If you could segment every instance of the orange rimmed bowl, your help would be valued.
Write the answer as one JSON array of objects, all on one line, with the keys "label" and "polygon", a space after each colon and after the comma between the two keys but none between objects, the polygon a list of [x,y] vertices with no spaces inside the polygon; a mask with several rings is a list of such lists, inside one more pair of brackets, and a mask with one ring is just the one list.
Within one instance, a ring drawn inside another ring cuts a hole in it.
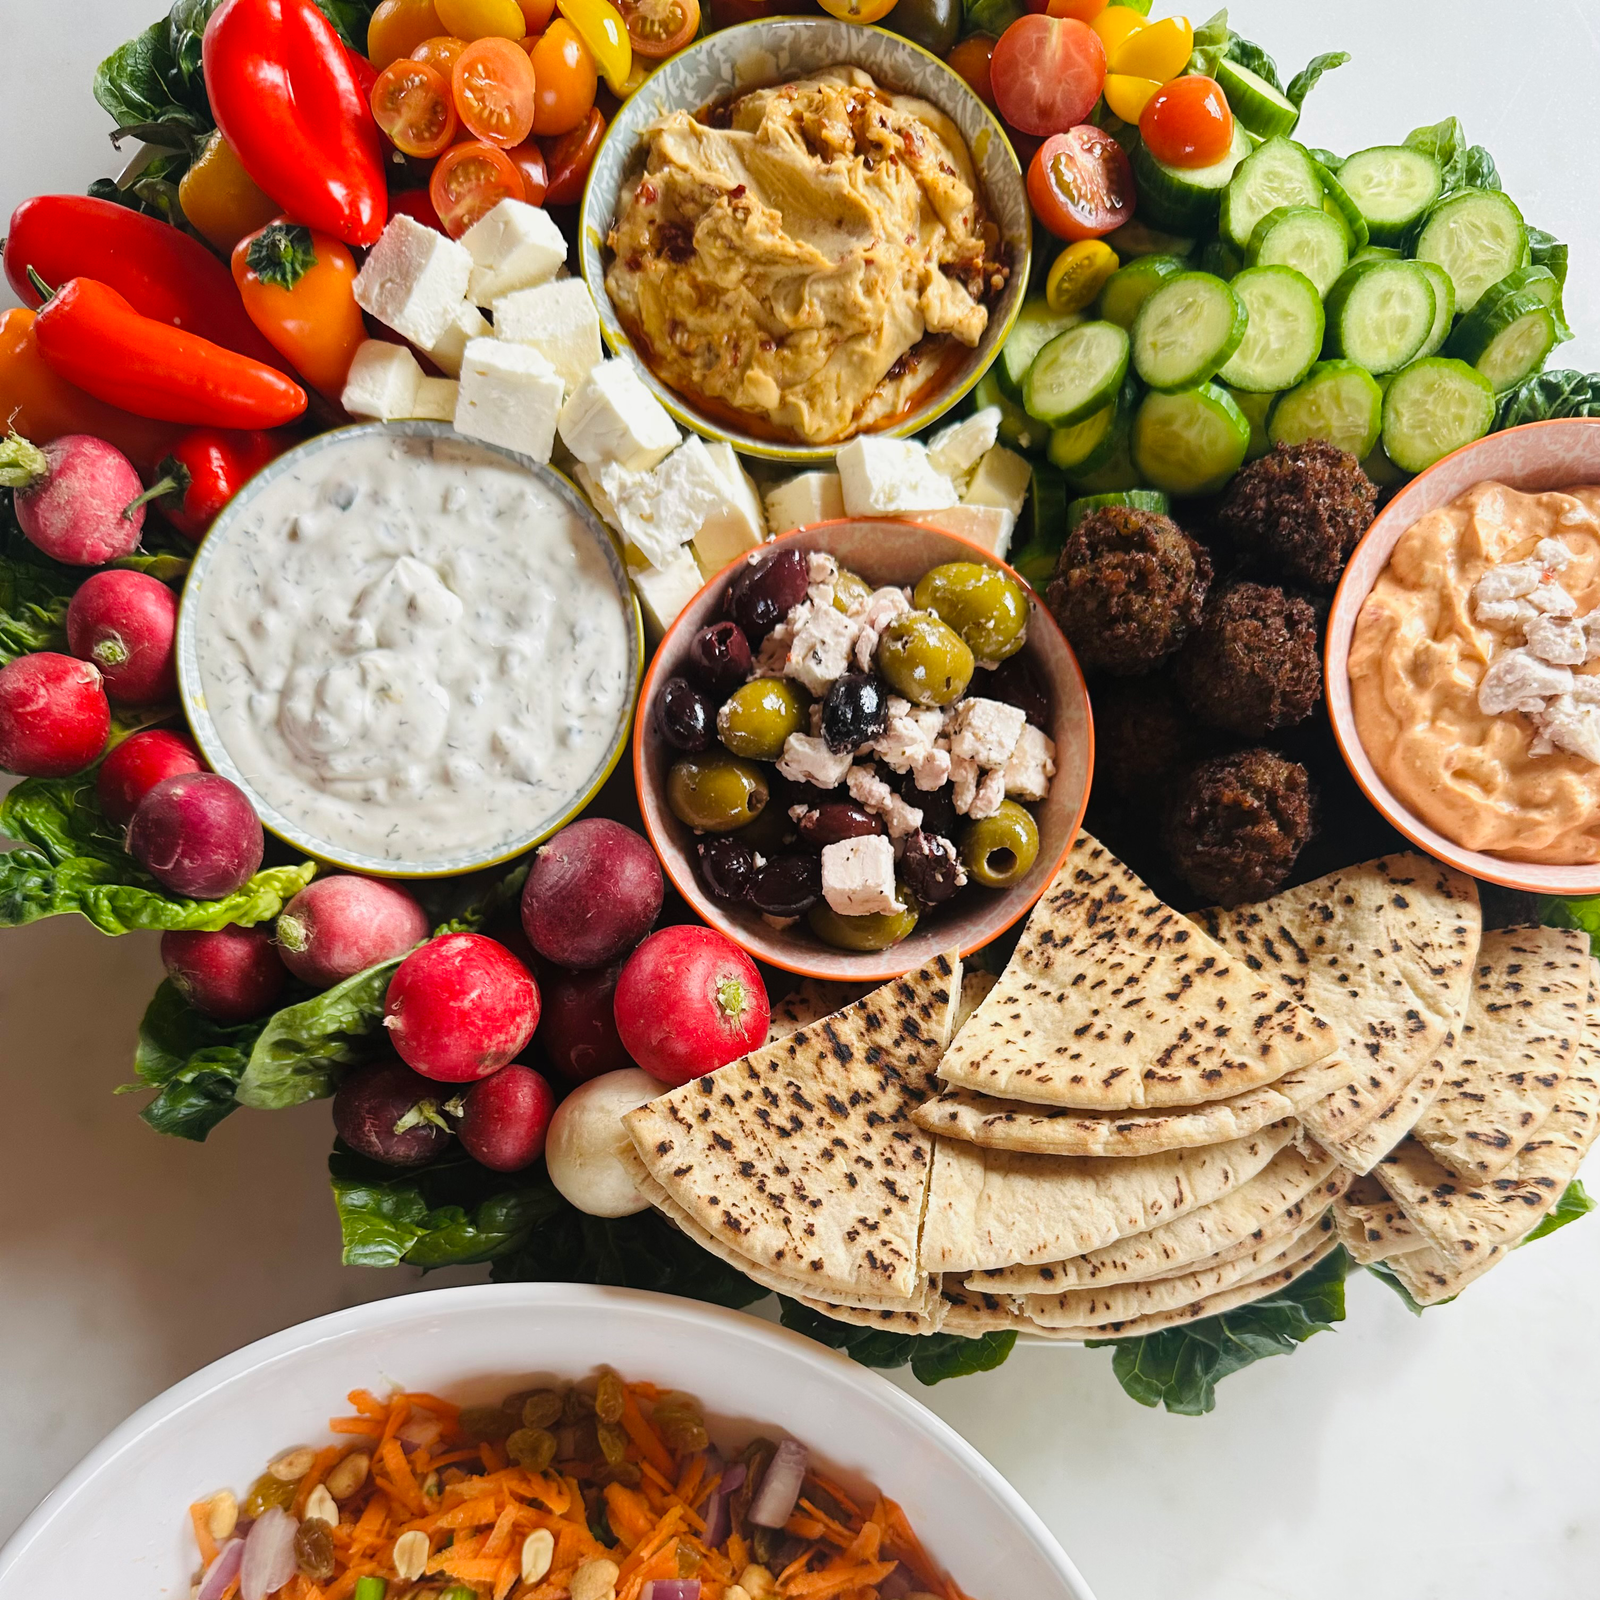
[{"label": "orange rimmed bowl", "polygon": [[[805,977],[871,983],[894,977],[955,946],[965,955],[991,942],[1031,909],[1058,871],[1080,827],[1089,793],[1093,764],[1093,729],[1087,688],[1072,649],[1040,599],[1027,589],[1033,609],[1023,654],[1050,695],[1057,768],[1047,799],[1031,806],[1040,832],[1040,851],[1031,871],[1011,889],[995,892],[972,885],[947,907],[926,917],[906,940],[882,952],[850,953],[821,943],[802,920],[783,930],[770,926],[757,911],[717,900],[704,888],[695,863],[696,834],[673,815],[666,802],[666,776],[676,754],[660,735],[653,712],[656,694],[669,678],[682,671],[693,634],[722,616],[723,595],[733,571],[732,565],[711,579],[666,632],[644,681],[634,728],[634,773],[640,808],[648,835],[671,881],[698,915],[760,960]],[[864,518],[828,522],[792,532],[761,548],[764,555],[786,548],[826,552],[873,584],[914,584],[929,568],[950,561],[978,561],[999,567],[1022,583],[1013,570],[978,545],[955,534],[911,522]]]},{"label": "orange rimmed bowl", "polygon": [[1350,560],[1335,597],[1326,632],[1325,675],[1328,710],[1339,748],[1357,784],[1387,820],[1423,851],[1470,876],[1514,889],[1553,895],[1600,895],[1600,865],[1561,865],[1521,862],[1464,847],[1429,826],[1388,788],[1362,746],[1352,706],[1348,668],[1350,646],[1360,610],[1403,534],[1423,516],[1449,504],[1479,482],[1495,481],[1517,490],[1537,492],[1600,484],[1600,419],[1570,418],[1529,424],[1485,437],[1439,461],[1398,492],[1370,527]]}]

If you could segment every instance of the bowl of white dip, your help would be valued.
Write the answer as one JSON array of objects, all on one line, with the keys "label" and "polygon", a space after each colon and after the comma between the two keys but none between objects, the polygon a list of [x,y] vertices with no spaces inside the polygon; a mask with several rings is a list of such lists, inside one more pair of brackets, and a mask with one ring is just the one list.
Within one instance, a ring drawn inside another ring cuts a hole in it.
[{"label": "bowl of white dip", "polygon": [[458,436],[442,422],[366,424],[321,435],[276,460],[227,507],[200,546],[182,598],[177,645],[180,691],[198,742],[211,766],[246,790],[267,830],[315,857],[360,872],[419,877],[460,873],[512,858],[549,836],[584,808],[624,753],[642,669],[643,630],[621,558],[605,529],[569,482],[546,465]]}]

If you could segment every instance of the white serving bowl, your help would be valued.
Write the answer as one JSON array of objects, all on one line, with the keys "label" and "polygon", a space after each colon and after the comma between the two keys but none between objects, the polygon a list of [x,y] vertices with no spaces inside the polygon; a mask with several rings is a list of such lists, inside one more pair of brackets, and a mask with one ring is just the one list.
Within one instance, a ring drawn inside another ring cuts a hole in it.
[{"label": "white serving bowl", "polygon": [[186,1507],[225,1486],[241,1491],[274,1455],[295,1444],[327,1442],[326,1418],[345,1410],[348,1390],[397,1384],[473,1403],[491,1402],[534,1377],[578,1378],[602,1365],[699,1396],[716,1437],[737,1443],[759,1432],[786,1432],[803,1441],[849,1485],[870,1482],[901,1503],[933,1558],[977,1600],[1094,1600],[1090,1590],[1042,1523],[992,1466],[949,1427],[876,1373],[793,1333],[740,1314],[662,1295],[587,1286],[531,1284],[456,1288],[394,1298],[335,1313],[266,1338],[212,1364],[143,1407],[78,1464],[0,1552],[0,1600],[34,1600],[38,1595],[187,1598],[197,1562]]}]

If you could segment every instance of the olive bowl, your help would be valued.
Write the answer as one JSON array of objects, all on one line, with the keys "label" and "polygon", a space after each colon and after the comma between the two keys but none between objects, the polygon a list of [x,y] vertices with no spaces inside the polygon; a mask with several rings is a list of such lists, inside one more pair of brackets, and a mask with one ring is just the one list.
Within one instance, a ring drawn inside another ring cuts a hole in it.
[{"label": "olive bowl", "polygon": [[990,943],[1031,909],[1055,876],[1075,839],[1087,805],[1093,765],[1093,729],[1088,692],[1073,651],[1043,603],[1012,569],[982,547],[958,535],[911,521],[859,517],[822,523],[790,532],[760,548],[761,558],[785,549],[827,553],[873,585],[913,585],[932,567],[956,561],[995,565],[1023,586],[1031,601],[1027,640],[1020,653],[1049,695],[1057,768],[1046,800],[1028,805],[1037,823],[1041,846],[1033,866],[1014,886],[998,891],[970,884],[952,901],[927,913],[908,937],[885,950],[858,954],[823,944],[802,918],[788,927],[775,927],[754,909],[712,897],[699,874],[695,848],[701,836],[677,819],[667,804],[667,774],[678,754],[664,740],[654,713],[657,696],[669,679],[683,672],[693,635],[723,616],[723,597],[739,563],[730,564],[704,586],[665,633],[645,678],[634,723],[633,762],[639,805],[649,838],[672,882],[697,915],[761,961],[802,976],[849,982],[881,982],[919,966],[936,954],[958,948],[964,956]]}]

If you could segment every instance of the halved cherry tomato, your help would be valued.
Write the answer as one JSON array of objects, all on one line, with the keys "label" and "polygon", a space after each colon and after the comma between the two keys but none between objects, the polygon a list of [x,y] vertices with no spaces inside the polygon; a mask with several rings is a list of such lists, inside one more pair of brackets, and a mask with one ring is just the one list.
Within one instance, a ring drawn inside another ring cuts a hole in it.
[{"label": "halved cherry tomato", "polygon": [[1135,187],[1130,160],[1114,139],[1098,127],[1085,124],[1047,139],[1028,167],[1027,190],[1035,216],[1053,234],[1072,241],[1097,239],[1131,219],[1135,202]]},{"label": "halved cherry tomato", "polygon": [[459,123],[448,83],[433,67],[404,57],[385,67],[376,80],[370,102],[377,125],[397,149],[410,156],[431,157],[441,153],[454,139]]},{"label": "halved cherry tomato", "polygon": [[501,37],[513,40],[520,40],[526,32],[526,23],[517,0],[433,0],[442,27],[434,30],[463,38],[470,42],[486,37]]},{"label": "halved cherry tomato", "polygon": [[605,120],[597,109],[591,109],[583,125],[545,145],[549,182],[544,201],[550,205],[576,204],[581,198],[586,177],[605,130]]},{"label": "halved cherry tomato", "polygon": [[880,22],[894,7],[897,0],[818,0],[824,10],[836,18],[864,25]]},{"label": "halved cherry tomato", "polygon": [[992,111],[996,108],[991,78],[991,60],[996,42],[995,38],[987,34],[974,33],[959,41],[947,58],[947,65],[967,82],[969,86]]},{"label": "halved cherry tomato", "polygon": [[533,129],[537,86],[536,73],[528,53],[518,44],[497,36],[489,36],[469,44],[455,64],[451,81],[455,102],[463,125],[479,139],[506,149],[525,140]]},{"label": "halved cherry tomato", "polygon": [[620,97],[631,69],[632,49],[622,15],[609,0],[557,0],[557,9],[572,24],[587,47],[608,87]]},{"label": "halved cherry tomato", "polygon": [[1108,7],[1109,0],[1048,0],[1047,13],[1052,16],[1070,18],[1089,23]]},{"label": "halved cherry tomato", "polygon": [[523,13],[528,36],[543,33],[555,11],[555,0],[517,0]]},{"label": "halved cherry tomato", "polygon": [[1164,85],[1151,97],[1139,120],[1140,135],[1153,156],[1168,165],[1183,168],[1209,166],[1224,159],[1233,141],[1233,116],[1221,86],[1209,77],[1195,75],[1176,78]]},{"label": "halved cherry tomato", "polygon": [[701,17],[699,0],[620,0],[620,7],[632,49],[636,54],[654,58],[668,57],[685,47],[697,35]]},{"label": "halved cherry tomato", "polygon": [[480,141],[467,141],[449,147],[435,165],[429,187],[429,197],[450,238],[458,238],[503,199],[524,199],[524,192],[520,174],[505,152],[494,145]]},{"label": "halved cherry tomato", "polygon": [[548,172],[544,152],[537,142],[531,139],[508,150],[506,154],[518,171],[522,181],[525,199],[528,204],[539,207],[544,201],[548,185]]},{"label": "halved cherry tomato", "polygon": [[452,78],[455,63],[467,47],[469,41],[450,35],[438,35],[426,40],[412,51],[410,58],[431,67],[448,81]]},{"label": "halved cherry tomato", "polygon": [[426,188],[417,188],[391,192],[389,196],[389,211],[391,216],[402,212],[422,224],[442,234],[445,230]]},{"label": "halved cherry tomato", "polygon": [[380,72],[394,61],[408,56],[423,40],[443,32],[432,0],[382,0],[371,15],[366,36],[367,56],[373,67]]},{"label": "halved cherry tomato", "polygon": [[537,82],[532,132],[540,136],[562,135],[582,125],[596,97],[598,79],[594,59],[576,29],[564,18],[556,18],[542,37],[530,45],[529,54]]},{"label": "halved cherry tomato", "polygon": [[999,39],[992,56],[992,82],[998,107],[1005,120],[1021,131],[1040,136],[1062,133],[1085,119],[1102,93],[1105,75],[1105,50],[1098,37],[1081,21],[1028,14],[1010,25]]}]

